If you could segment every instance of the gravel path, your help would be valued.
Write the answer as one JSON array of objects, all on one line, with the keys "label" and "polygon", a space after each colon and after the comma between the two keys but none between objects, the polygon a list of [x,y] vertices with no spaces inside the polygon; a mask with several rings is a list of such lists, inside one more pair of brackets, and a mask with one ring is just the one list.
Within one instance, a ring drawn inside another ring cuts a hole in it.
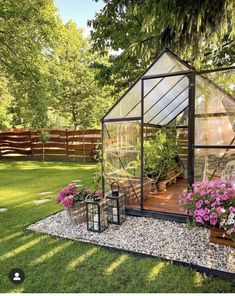
[{"label": "gravel path", "polygon": [[104,246],[113,247],[124,250],[147,254],[172,260],[175,260],[198,265],[205,267],[227,272],[235,273],[235,249],[220,245],[209,243],[209,236],[210,232],[208,229],[199,227],[189,227],[185,224],[180,224],[175,222],[143,217],[135,217],[127,216],[127,219],[121,226],[110,224],[108,229],[101,233],[95,233],[87,231],[85,222],[79,226],[71,225],[68,220],[64,211],[50,216],[31,225],[26,229],[72,239],[79,241],[95,243]]}]

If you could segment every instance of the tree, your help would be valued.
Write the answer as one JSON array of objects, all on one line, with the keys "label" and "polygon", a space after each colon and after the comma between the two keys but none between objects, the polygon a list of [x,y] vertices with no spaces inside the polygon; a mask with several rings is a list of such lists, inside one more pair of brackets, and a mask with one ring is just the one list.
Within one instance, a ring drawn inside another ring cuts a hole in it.
[{"label": "tree", "polygon": [[10,127],[11,120],[11,116],[9,113],[9,109],[11,102],[12,98],[10,94],[8,89],[7,80],[3,72],[0,71],[0,130],[3,129]]},{"label": "tree", "polygon": [[94,54],[91,54],[89,40],[83,37],[83,32],[77,28],[76,24],[69,20],[61,32],[60,44],[54,51],[56,57],[53,62],[55,74],[58,79],[59,89],[55,102],[54,107],[59,113],[68,119],[75,129],[79,126],[85,129],[86,128],[97,125],[101,116],[107,109],[107,105],[112,102],[110,98],[108,98],[109,88],[107,87],[100,88],[95,79],[96,70],[93,64],[98,57]]},{"label": "tree", "polygon": [[[234,37],[235,35],[235,4],[234,0],[217,0],[213,1],[205,0],[200,1],[178,0],[160,0],[156,1],[148,0],[105,0],[106,5],[93,21],[92,19],[89,23],[93,30],[91,34],[94,44],[94,50],[100,49],[104,52],[109,48],[118,51],[122,50],[122,54],[112,58],[110,67],[104,67],[100,65],[102,74],[106,75],[108,83],[115,77],[117,93],[125,85],[124,81],[128,81],[130,85],[153,59],[157,57],[161,50],[165,47],[169,47],[178,54],[181,58],[189,60],[192,64],[198,68],[207,65],[209,60],[215,65],[220,64],[215,55],[219,56],[225,65],[231,63],[231,59],[234,59],[235,49]],[[131,75],[129,69],[138,69]],[[120,74],[120,68],[123,69]]]},{"label": "tree", "polygon": [[24,0],[20,1],[8,0],[0,1],[0,66],[6,73],[9,83],[9,88],[13,98],[11,112],[14,112],[13,124],[20,124],[27,127],[44,127],[48,124],[47,111],[53,95],[53,91],[56,86],[55,80],[48,68],[48,62],[53,56],[53,49],[56,45],[58,40],[57,36],[62,24],[61,19],[57,16],[55,7],[52,0]]}]

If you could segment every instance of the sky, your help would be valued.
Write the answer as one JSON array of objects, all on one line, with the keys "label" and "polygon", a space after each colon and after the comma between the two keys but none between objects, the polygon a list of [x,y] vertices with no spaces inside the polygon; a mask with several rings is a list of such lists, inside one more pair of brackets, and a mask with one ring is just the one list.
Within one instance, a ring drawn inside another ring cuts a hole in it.
[{"label": "sky", "polygon": [[103,8],[104,4],[102,0],[100,0],[97,2],[90,0],[54,0],[55,5],[59,8],[59,12],[62,18],[64,23],[71,19],[81,28],[84,28],[84,31],[85,35],[89,35],[91,28],[87,26],[87,20],[94,18],[96,12],[98,12]]}]

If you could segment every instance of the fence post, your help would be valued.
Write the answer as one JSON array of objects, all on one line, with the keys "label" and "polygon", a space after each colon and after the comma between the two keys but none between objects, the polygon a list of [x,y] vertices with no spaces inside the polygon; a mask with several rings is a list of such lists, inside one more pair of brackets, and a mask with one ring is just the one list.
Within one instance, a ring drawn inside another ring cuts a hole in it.
[{"label": "fence post", "polygon": [[86,154],[85,156],[85,148],[84,135],[84,129],[83,132],[83,138],[82,136],[83,142],[83,154],[84,156],[83,161],[85,164],[86,159],[85,161]]},{"label": "fence post", "polygon": [[31,152],[31,157],[33,157],[33,153],[32,140],[31,130],[29,130],[30,146]]},{"label": "fence post", "polygon": [[66,150],[67,160],[69,156],[68,142],[68,132],[66,127]]}]

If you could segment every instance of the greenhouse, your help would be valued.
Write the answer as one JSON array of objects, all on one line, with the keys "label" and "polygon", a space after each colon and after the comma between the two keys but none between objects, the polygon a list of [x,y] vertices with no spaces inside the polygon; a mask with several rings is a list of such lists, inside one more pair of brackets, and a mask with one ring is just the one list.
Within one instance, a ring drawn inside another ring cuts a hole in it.
[{"label": "greenhouse", "polygon": [[235,123],[235,66],[212,70],[196,71],[170,51],[166,49],[150,66],[142,75],[112,107],[102,119],[103,147],[103,163],[102,167],[103,185],[103,192],[109,192],[111,182],[118,182],[120,190],[126,194],[126,205],[129,213],[140,215],[154,215],[177,219],[183,219],[186,214],[179,209],[179,198],[182,193],[190,188],[194,183],[219,180],[223,179],[235,183],[235,139],[234,135]]}]

